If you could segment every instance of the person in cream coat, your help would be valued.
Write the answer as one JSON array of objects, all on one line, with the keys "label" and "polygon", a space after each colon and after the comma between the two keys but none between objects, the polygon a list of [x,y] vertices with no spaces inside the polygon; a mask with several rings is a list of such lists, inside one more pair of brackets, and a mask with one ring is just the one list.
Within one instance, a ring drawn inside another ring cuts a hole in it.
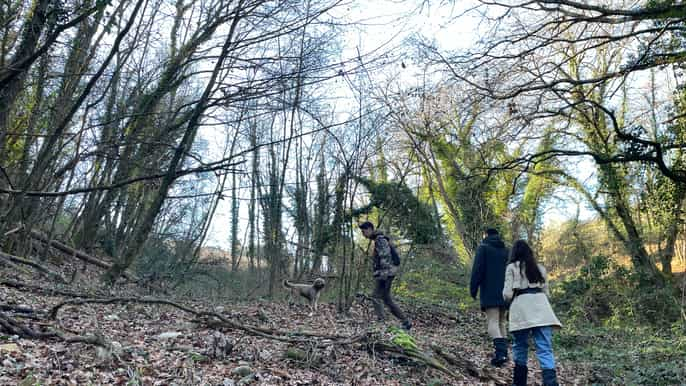
[{"label": "person in cream coat", "polygon": [[513,336],[513,344],[512,348],[515,365],[513,373],[513,386],[525,386],[527,381],[528,339],[532,334],[536,349],[536,354],[543,372],[543,386],[558,386],[552,343],[552,336],[553,328],[560,328],[561,324],[553,311],[548,299],[549,293],[546,270],[542,265],[538,264],[529,245],[523,240],[518,240],[511,247],[510,259],[506,269],[503,296],[506,301],[510,302],[509,317],[509,330]]}]

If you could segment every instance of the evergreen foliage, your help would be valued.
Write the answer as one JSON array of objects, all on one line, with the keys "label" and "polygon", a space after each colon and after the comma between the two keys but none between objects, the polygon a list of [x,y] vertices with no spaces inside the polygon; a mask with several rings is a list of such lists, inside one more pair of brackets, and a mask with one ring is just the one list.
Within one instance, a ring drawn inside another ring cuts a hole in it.
[{"label": "evergreen foliage", "polygon": [[401,231],[403,236],[418,244],[426,244],[434,242],[441,238],[437,219],[433,216],[431,207],[427,204],[420,201],[414,193],[404,184],[396,182],[376,182],[363,177],[357,177],[357,181],[367,188],[371,196],[369,204],[353,211],[353,216],[358,217],[362,215],[371,213],[374,208],[381,209],[389,219],[391,226]]}]

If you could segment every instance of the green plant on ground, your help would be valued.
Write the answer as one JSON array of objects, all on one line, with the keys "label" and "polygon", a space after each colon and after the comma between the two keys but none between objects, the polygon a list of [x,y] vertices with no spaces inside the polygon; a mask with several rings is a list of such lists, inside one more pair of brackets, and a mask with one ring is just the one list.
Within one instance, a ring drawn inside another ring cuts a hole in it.
[{"label": "green plant on ground", "polygon": [[387,332],[391,334],[391,342],[407,351],[417,351],[418,347],[416,341],[410,334],[403,330],[395,326],[388,326]]}]

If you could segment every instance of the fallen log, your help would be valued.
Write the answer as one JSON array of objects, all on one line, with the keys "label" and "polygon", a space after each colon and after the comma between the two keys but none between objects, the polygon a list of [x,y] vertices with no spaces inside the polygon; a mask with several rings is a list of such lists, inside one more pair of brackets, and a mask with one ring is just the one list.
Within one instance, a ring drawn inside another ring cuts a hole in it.
[{"label": "fallen log", "polygon": [[[54,239],[50,239],[45,235],[40,232],[35,230],[31,230],[30,235],[35,239],[49,245],[54,248],[64,253],[75,257],[85,262],[107,270],[111,268],[112,264],[108,263],[89,255],[84,252],[68,246]],[[137,279],[132,274],[124,273],[123,275],[126,279],[136,281]]]},{"label": "fallen log", "polygon": [[435,369],[453,378],[463,380],[461,376],[447,367],[435,358],[417,349],[409,349],[398,346],[397,345],[381,341],[370,341],[368,344],[368,348],[373,351],[383,353],[389,353],[409,359]]},{"label": "fallen log", "polygon": [[457,357],[449,353],[439,346],[432,342],[431,348],[436,354],[442,358],[449,364],[457,367],[461,369],[471,376],[478,378],[482,381],[489,382],[487,381],[492,381],[499,385],[504,385],[509,383],[507,381],[500,378],[493,374],[480,370],[477,365],[476,365],[467,359]]},{"label": "fallen log", "polygon": [[13,263],[29,266],[47,275],[47,276],[59,281],[62,283],[66,283],[66,280],[59,274],[48,269],[37,263],[27,259],[9,254],[0,251],[0,258],[4,259]]}]

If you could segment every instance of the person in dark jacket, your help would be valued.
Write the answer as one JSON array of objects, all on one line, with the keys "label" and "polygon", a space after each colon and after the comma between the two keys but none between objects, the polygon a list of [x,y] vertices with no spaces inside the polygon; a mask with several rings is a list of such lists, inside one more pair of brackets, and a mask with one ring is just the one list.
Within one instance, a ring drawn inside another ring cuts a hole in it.
[{"label": "person in dark jacket", "polygon": [[494,354],[490,364],[499,367],[507,362],[507,356],[506,303],[502,294],[508,257],[508,251],[497,230],[489,227],[485,232],[484,238],[477,249],[472,270],[470,285],[470,294],[475,300],[478,292],[482,309],[486,313],[488,333],[493,340]]},{"label": "person in dark jacket", "polygon": [[389,238],[379,231],[375,231],[374,226],[371,222],[364,222],[358,226],[366,238],[374,241],[373,264],[373,276],[375,280],[375,290],[372,297],[375,311],[379,321],[385,321],[384,308],[381,301],[387,305],[394,316],[402,321],[402,327],[406,330],[410,330],[412,323],[403,313],[392,298],[391,291],[391,286],[399,267],[400,262],[397,252],[391,244]]}]

